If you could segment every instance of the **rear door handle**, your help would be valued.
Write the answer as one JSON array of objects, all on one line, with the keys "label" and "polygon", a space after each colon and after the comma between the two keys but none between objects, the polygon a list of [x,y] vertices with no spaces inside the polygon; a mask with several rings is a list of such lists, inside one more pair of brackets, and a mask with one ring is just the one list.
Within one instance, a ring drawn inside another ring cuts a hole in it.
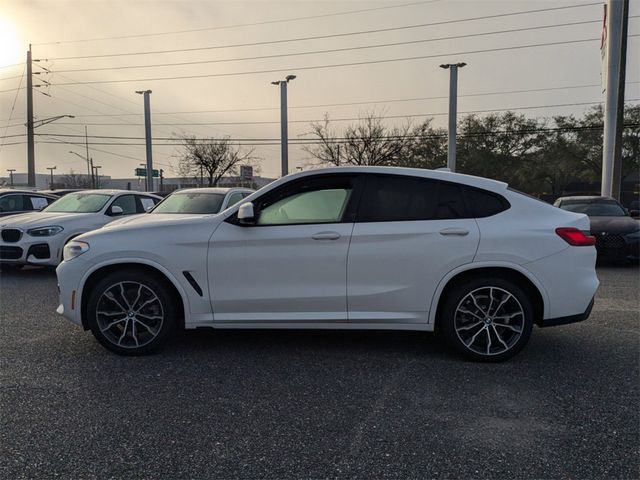
[{"label": "rear door handle", "polygon": [[315,240],[336,240],[340,238],[342,236],[337,232],[330,231],[327,231],[323,232],[319,232],[311,236]]},{"label": "rear door handle", "polygon": [[446,236],[465,236],[469,234],[469,231],[465,229],[459,228],[455,228],[451,227],[453,228],[446,228],[444,229],[439,231],[440,234]]}]

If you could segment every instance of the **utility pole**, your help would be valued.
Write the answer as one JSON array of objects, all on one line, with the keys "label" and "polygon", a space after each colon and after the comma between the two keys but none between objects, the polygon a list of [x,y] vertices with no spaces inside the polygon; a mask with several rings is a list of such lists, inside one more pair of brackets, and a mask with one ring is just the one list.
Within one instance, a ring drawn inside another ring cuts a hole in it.
[{"label": "utility pole", "polygon": [[7,169],[8,173],[9,171],[10,179],[10,186],[12,187],[14,186],[13,177],[13,172],[17,171],[15,170],[17,169]]},{"label": "utility pole", "polygon": [[34,126],[33,111],[33,91],[32,68],[32,59],[31,44],[29,44],[29,49],[27,53],[27,127],[27,182],[29,187],[36,187],[35,162]]},{"label": "utility pole", "polygon": [[91,177],[91,183],[92,189],[95,189],[96,187],[94,173],[94,167],[92,158],[90,158],[89,161],[90,165]]},{"label": "utility pole", "polygon": [[145,190],[148,192],[153,190],[153,175],[152,148],[151,125],[150,102],[150,98],[151,90],[136,91],[136,93],[143,95],[144,99],[145,130],[146,146],[146,167],[147,173],[145,186]]},{"label": "utility pole", "polygon": [[90,169],[89,155],[88,138],[88,130],[86,124],[85,127],[85,138],[86,154],[87,166],[87,170],[88,178],[93,176],[92,175],[92,171]]},{"label": "utility pole", "polygon": [[622,139],[624,116],[624,96],[626,68],[626,58],[629,0],[609,0],[606,6],[605,17],[606,22],[602,47],[604,56],[603,65],[605,77],[604,85],[605,91],[602,176],[601,189],[601,195],[613,197],[619,200],[620,196],[621,182]]},{"label": "utility pole", "polygon": [[287,105],[287,87],[288,83],[297,77],[294,75],[287,75],[284,80],[270,82],[274,85],[280,85],[280,100],[281,122],[281,176],[284,176],[288,174],[288,131]]},{"label": "utility pole", "polygon": [[467,64],[462,62],[461,63],[451,64],[444,64],[440,65],[441,68],[450,70],[449,108],[448,119],[448,153],[447,166],[452,172],[456,172],[456,152],[457,130],[457,95],[458,69],[463,67]]},{"label": "utility pole", "polygon": [[53,183],[54,185],[53,172],[55,169],[56,171],[57,166],[52,166],[54,167],[46,167],[46,169],[50,171],[50,189],[53,190],[54,188]]}]

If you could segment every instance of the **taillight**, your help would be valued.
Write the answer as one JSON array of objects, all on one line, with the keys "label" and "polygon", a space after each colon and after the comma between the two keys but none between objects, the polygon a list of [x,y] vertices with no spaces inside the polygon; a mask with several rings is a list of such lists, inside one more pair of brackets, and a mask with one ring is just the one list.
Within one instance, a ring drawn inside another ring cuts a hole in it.
[{"label": "taillight", "polygon": [[596,241],[595,237],[590,235],[586,235],[583,231],[573,227],[560,227],[555,230],[558,236],[559,236],[569,244],[573,246],[591,246],[595,245]]}]

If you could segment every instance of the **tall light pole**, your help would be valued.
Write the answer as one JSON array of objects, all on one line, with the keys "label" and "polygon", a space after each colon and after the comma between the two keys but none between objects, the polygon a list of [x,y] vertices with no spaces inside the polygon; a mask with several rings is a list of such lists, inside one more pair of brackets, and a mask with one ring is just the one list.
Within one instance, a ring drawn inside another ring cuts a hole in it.
[{"label": "tall light pole", "polygon": [[626,65],[626,46],[628,26],[629,0],[610,0],[606,5],[603,39],[601,47],[603,54],[603,84],[605,91],[603,146],[603,157],[601,187],[601,195],[620,199],[621,182],[622,138],[624,107],[624,100]]},{"label": "tall light pole", "polygon": [[93,168],[95,173],[94,173],[96,180],[95,184],[96,182],[95,188],[100,188],[100,176],[98,173],[98,169],[102,168],[102,166],[98,165],[96,165],[91,168]]},{"label": "tall light pole", "polygon": [[146,165],[147,175],[145,185],[145,190],[148,192],[153,190],[153,179],[152,174],[153,170],[152,157],[151,122],[150,109],[150,98],[151,90],[145,90],[143,91],[136,91],[137,94],[142,94],[144,98],[145,131],[146,145]]},{"label": "tall light pole", "polygon": [[440,65],[441,68],[450,70],[450,83],[449,102],[448,125],[448,153],[447,166],[452,172],[456,172],[456,147],[457,125],[457,95],[458,69],[463,67],[467,64],[462,62],[461,63],[451,64],[444,64]]},{"label": "tall light pole", "polygon": [[284,176],[288,174],[288,130],[287,107],[287,87],[288,83],[297,77],[294,75],[287,75],[284,80],[270,82],[274,85],[278,85],[280,86],[281,134],[281,175]]},{"label": "tall light pole", "polygon": [[53,171],[57,169],[57,166],[52,166],[54,167],[46,167],[46,169],[50,171],[50,189],[52,190],[54,189],[53,184]]},{"label": "tall light pole", "polygon": [[17,171],[15,170],[17,169],[7,169],[8,173],[9,171],[10,179],[10,186],[12,187],[14,186],[13,177],[13,172]]}]

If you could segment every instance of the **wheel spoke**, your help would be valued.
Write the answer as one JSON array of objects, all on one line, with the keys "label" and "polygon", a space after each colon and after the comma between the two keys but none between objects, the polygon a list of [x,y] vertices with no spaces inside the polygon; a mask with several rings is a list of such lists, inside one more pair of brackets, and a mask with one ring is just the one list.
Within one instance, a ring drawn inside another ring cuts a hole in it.
[{"label": "wheel spoke", "polygon": [[507,293],[507,296],[502,300],[493,313],[494,316],[498,313],[500,309],[512,296],[511,294]]},{"label": "wheel spoke", "polygon": [[157,335],[158,331],[155,329],[154,329],[145,323],[138,319],[136,319],[136,322],[140,324],[148,330],[153,336]]},{"label": "wheel spoke", "polygon": [[490,301],[489,305],[487,309],[487,314],[490,314],[493,304],[494,300],[493,295],[493,287],[490,287],[489,290],[489,295]]},{"label": "wheel spoke", "polygon": [[484,318],[472,312],[465,309],[460,308],[458,311],[465,314],[469,314],[480,320],[484,320],[482,319]]},{"label": "wheel spoke", "polygon": [[101,328],[101,332],[104,332],[108,330],[114,326],[122,322],[123,321],[127,320],[127,317],[124,317],[117,320],[113,321],[103,328]]},{"label": "wheel spoke", "polygon": [[477,300],[473,294],[470,294],[472,300],[477,309],[485,316],[487,315],[487,311],[486,313],[483,308],[480,307],[477,301]]},{"label": "wheel spoke", "polygon": [[519,315],[522,315],[522,312],[515,312],[515,313],[508,315],[497,316],[493,317],[494,319],[509,320]]},{"label": "wheel spoke", "polygon": [[146,319],[153,320],[162,320],[163,318],[162,316],[154,315],[148,315],[140,313],[138,313],[137,312],[136,317],[142,317]]},{"label": "wheel spoke", "polygon": [[467,347],[471,346],[474,342],[476,338],[481,332],[485,330],[485,327],[484,327],[481,329],[473,335],[469,341],[465,343]]},{"label": "wheel spoke", "polygon": [[138,288],[138,290],[136,298],[132,304],[131,305],[131,309],[135,311],[135,307],[138,302],[140,298],[143,286],[140,284]]},{"label": "wheel spoke", "polygon": [[98,311],[95,312],[100,315],[110,316],[121,315],[126,312],[121,311],[117,312]]},{"label": "wheel spoke", "polygon": [[155,297],[149,300],[148,300],[141,305],[135,312],[137,314],[146,306],[151,304],[158,300],[157,297],[153,296]]},{"label": "wheel spoke", "polygon": [[122,306],[115,297],[112,292],[109,291],[104,294],[105,297],[115,303],[121,310],[121,312],[126,313],[127,311],[127,309]]},{"label": "wheel spoke", "polygon": [[120,289],[120,294],[122,298],[127,306],[127,310],[131,310],[131,306],[129,303],[129,302],[126,297],[124,289],[124,283],[120,283],[119,285]]},{"label": "wheel spoke", "polygon": [[118,340],[117,345],[121,345],[122,340],[123,340],[126,335],[127,330],[129,323],[129,318],[126,318],[126,322],[123,330],[121,335]]},{"label": "wheel spoke", "polygon": [[136,346],[139,346],[139,343],[136,334],[136,324],[135,317],[132,321],[131,330],[133,340],[134,339]]},{"label": "wheel spoke", "polygon": [[489,328],[487,327],[485,330],[487,334],[487,338],[488,340],[486,348],[486,354],[489,355],[490,353],[490,349],[492,344],[490,332]]},{"label": "wheel spoke", "polygon": [[503,339],[496,329],[495,324],[492,324],[492,328],[499,342],[504,346],[505,350],[508,350],[509,347],[508,346]]},{"label": "wheel spoke", "polygon": [[466,331],[483,324],[484,323],[483,321],[479,321],[475,323],[474,324],[462,327],[460,327],[456,330],[461,331]]},{"label": "wheel spoke", "polygon": [[495,323],[493,324],[497,327],[501,327],[506,328],[513,331],[514,332],[519,334],[522,333],[522,330],[517,328],[513,326],[508,324]]}]

